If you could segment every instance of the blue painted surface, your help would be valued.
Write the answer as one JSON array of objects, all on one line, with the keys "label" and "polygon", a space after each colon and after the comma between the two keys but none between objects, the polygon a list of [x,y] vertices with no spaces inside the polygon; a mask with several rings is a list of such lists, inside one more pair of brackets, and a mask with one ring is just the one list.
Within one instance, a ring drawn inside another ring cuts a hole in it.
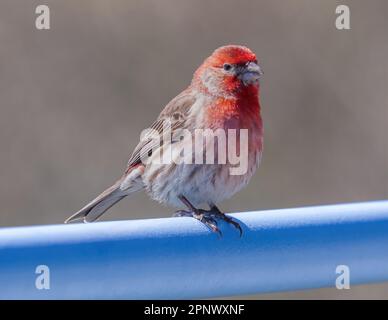
[{"label": "blue painted surface", "polygon": [[[133,299],[155,298],[159,299],[200,298],[325,287],[335,287],[336,265],[349,265],[351,285],[363,283],[388,281],[388,201],[373,202],[252,212],[232,214],[243,225],[244,235],[240,238],[237,230],[223,223],[219,224],[224,235],[221,239],[196,220],[189,218],[172,218],[92,223],[88,224],[54,225],[0,229],[0,299],[87,299],[91,298],[104,299],[116,298]],[[38,290],[35,286],[35,268],[39,265],[47,265],[50,269],[50,290]]]}]

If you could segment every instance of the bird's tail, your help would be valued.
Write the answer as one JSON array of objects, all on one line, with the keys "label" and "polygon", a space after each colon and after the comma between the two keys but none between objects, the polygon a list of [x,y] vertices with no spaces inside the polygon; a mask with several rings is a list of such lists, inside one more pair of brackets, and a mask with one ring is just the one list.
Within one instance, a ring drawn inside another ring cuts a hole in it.
[{"label": "bird's tail", "polygon": [[77,220],[83,220],[83,222],[92,222],[98,219],[102,215],[111,207],[118,202],[128,195],[132,193],[141,189],[140,187],[136,188],[131,188],[131,190],[121,190],[120,187],[122,180],[121,178],[113,185],[107,189],[98,196],[84,207],[74,214],[69,217],[64,223],[68,223]]}]

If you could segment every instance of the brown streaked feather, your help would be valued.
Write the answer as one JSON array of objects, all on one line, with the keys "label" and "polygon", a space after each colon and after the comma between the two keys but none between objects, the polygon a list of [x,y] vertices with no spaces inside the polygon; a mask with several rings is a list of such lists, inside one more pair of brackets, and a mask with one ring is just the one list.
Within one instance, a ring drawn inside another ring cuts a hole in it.
[{"label": "brown streaked feather", "polygon": [[[172,133],[174,136],[180,129],[184,128],[189,110],[196,100],[195,96],[191,90],[187,89],[173,99],[167,104],[154,123],[149,128],[155,130],[162,135],[165,121],[170,120]],[[135,148],[128,162],[125,172],[126,173],[134,166],[140,163],[143,156],[148,154],[150,156],[153,150],[163,144],[163,141],[159,141],[159,143],[150,137],[145,136]]]},{"label": "brown streaked feather", "polygon": [[[142,156],[150,152],[158,147],[155,141],[152,137],[145,137],[136,147],[130,158],[126,169],[123,176],[112,186],[106,190],[96,198],[66,220],[65,223],[81,219],[85,222],[90,222],[95,220],[100,217],[103,213],[116,203],[131,193],[136,192],[144,187],[137,182],[130,190],[121,190],[120,186],[131,173],[141,162]],[[157,119],[152,125],[151,128],[162,134],[165,120],[170,120],[172,133],[173,135],[180,130],[179,129],[184,128],[188,112],[196,100],[191,90],[187,89],[168,103]],[[158,143],[162,144],[163,140]]]}]

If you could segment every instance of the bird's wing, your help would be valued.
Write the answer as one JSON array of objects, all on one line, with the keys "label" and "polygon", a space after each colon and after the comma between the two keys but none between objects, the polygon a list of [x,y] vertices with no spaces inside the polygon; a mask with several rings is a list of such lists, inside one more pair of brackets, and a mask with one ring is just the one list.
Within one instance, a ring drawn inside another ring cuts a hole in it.
[{"label": "bird's wing", "polygon": [[[185,90],[180,94],[169,102],[160,114],[155,122],[151,125],[150,129],[156,130],[163,137],[163,131],[166,121],[169,121],[172,136],[175,135],[177,131],[186,127],[186,122],[190,109],[196,100],[195,96],[191,90]],[[152,134],[148,135],[146,134],[135,148],[128,162],[125,174],[131,171],[131,169],[141,163],[141,159],[146,155],[151,156],[152,152],[156,148],[160,147],[163,143],[162,139],[159,141],[152,139]]]},{"label": "bird's wing", "polygon": [[[137,191],[141,190],[143,186],[141,178],[142,166],[141,160],[143,155],[150,152],[162,144],[162,141],[156,141],[150,137],[145,136],[138,144],[128,162],[124,175],[112,186],[105,191],[79,211],[66,220],[66,222],[82,219],[86,222],[94,221],[113,205],[128,195]],[[156,121],[150,127],[163,135],[164,122],[169,119],[171,126],[172,136],[181,129],[187,127],[186,122],[191,107],[196,100],[194,95],[189,89],[184,91],[179,95],[168,103],[159,116]],[[127,187],[125,190],[121,188],[121,184],[130,178],[130,187]]]}]

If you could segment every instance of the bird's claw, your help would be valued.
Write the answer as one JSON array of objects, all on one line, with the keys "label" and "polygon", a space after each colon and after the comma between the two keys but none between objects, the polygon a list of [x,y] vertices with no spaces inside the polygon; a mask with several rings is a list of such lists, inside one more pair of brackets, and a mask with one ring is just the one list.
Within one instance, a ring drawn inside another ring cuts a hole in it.
[{"label": "bird's claw", "polygon": [[204,224],[210,229],[214,232],[218,233],[221,237],[222,235],[222,231],[218,228],[218,224],[215,216],[209,211],[199,209],[194,212],[182,210],[181,210],[174,213],[174,217],[192,217],[198,220]]},{"label": "bird's claw", "polygon": [[203,223],[214,232],[215,232],[222,236],[222,233],[218,227],[217,219],[220,219],[234,226],[240,233],[240,237],[242,237],[243,231],[239,223],[233,220],[233,219],[219,211],[215,210],[206,211],[206,210],[199,209],[195,212],[188,211],[182,210],[178,211],[173,215],[176,217],[191,217],[195,218]]},{"label": "bird's claw", "polygon": [[242,237],[243,231],[239,223],[235,221],[231,218],[222,213],[218,214],[215,215],[217,216],[226,222],[233,225],[239,232],[240,233],[240,237]]}]

